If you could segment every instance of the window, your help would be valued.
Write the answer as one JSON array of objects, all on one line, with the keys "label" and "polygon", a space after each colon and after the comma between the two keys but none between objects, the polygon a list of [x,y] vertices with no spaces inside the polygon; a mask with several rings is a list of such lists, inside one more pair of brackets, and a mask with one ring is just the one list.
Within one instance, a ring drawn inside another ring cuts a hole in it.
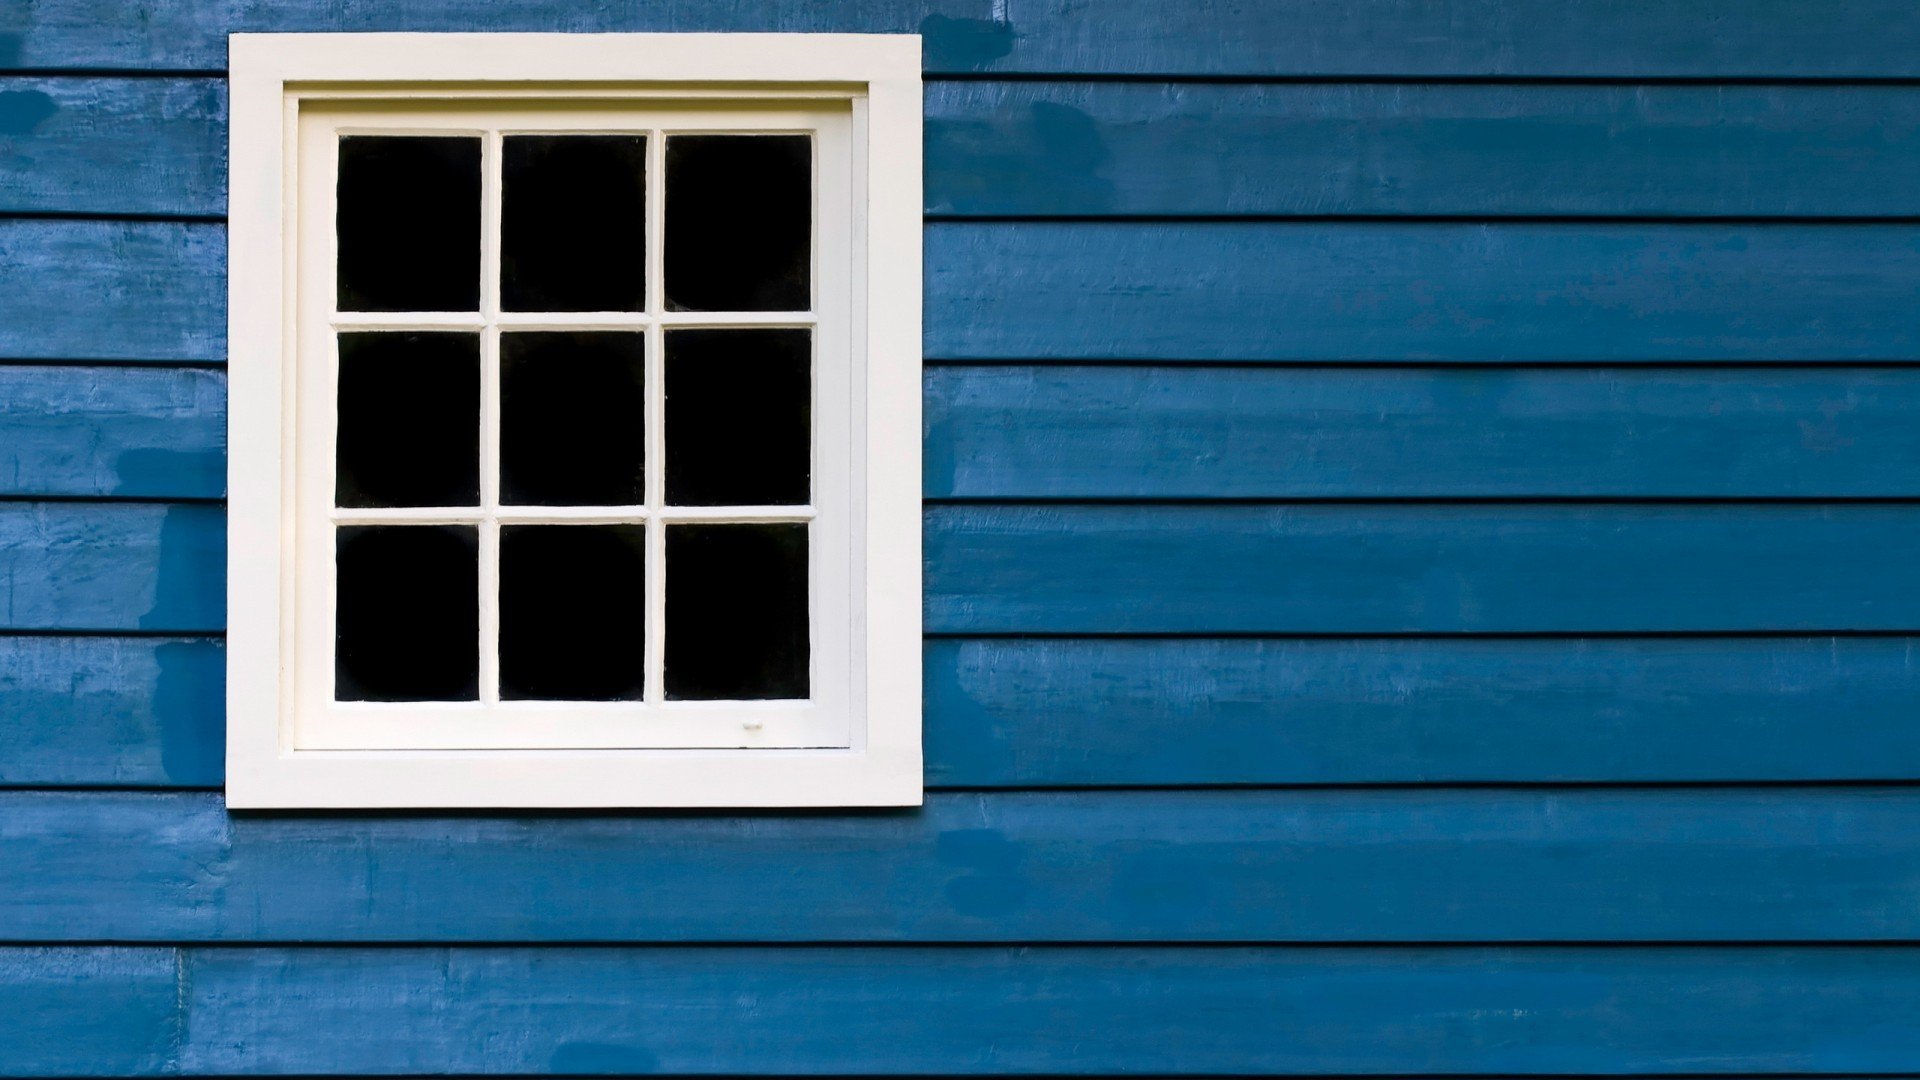
[{"label": "window", "polygon": [[232,41],[230,340],[229,804],[238,807],[887,805],[919,802],[919,41],[911,35],[235,35]]}]

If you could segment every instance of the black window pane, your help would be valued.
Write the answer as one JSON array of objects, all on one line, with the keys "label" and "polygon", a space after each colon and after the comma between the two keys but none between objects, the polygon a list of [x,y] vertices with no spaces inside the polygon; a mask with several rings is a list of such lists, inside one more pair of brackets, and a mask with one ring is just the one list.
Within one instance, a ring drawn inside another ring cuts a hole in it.
[{"label": "black window pane", "polygon": [[466,526],[358,526],[339,528],[336,540],[337,588],[336,627],[336,699],[344,701],[475,700],[478,692],[478,587],[476,530]]},{"label": "black window pane", "polygon": [[479,499],[479,338],[472,333],[344,333],[339,339],[336,501],[342,507],[476,506]]},{"label": "black window pane", "polygon": [[504,503],[520,505],[626,505],[644,502],[644,337],[636,332],[526,332],[501,335],[501,498]]},{"label": "black window pane", "polygon": [[664,280],[667,308],[677,311],[807,310],[810,306],[810,253],[812,205],[812,144],[809,136],[721,135],[669,136],[666,150]]},{"label": "black window pane", "polygon": [[809,651],[807,526],[803,524],[668,526],[666,542],[665,692],[669,699],[802,699],[809,696]]},{"label": "black window pane", "polygon": [[337,189],[338,305],[342,311],[473,311],[478,309],[480,268],[481,140],[471,137],[349,136],[341,138]]},{"label": "black window pane", "polygon": [[645,137],[633,135],[508,136],[503,140],[501,290],[503,308],[514,311],[638,311],[644,307],[646,159]]},{"label": "black window pane", "polygon": [[785,329],[673,330],[667,334],[665,379],[666,501],[675,505],[805,504],[810,501],[811,431],[811,332]]},{"label": "black window pane", "polygon": [[500,545],[500,660],[501,698],[519,700],[638,700],[644,691],[645,527],[640,525],[599,526],[533,525],[502,527]]}]

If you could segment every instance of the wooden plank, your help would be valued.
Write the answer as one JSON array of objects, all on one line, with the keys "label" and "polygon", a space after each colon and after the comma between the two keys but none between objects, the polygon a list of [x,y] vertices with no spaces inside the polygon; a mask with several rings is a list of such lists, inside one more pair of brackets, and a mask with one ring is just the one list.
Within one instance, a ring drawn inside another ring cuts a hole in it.
[{"label": "wooden plank", "polygon": [[[927,228],[926,354],[935,359],[1108,359],[1342,362],[1360,360],[1643,362],[1913,360],[1920,352],[1920,225],[1811,225],[1377,222],[953,223]],[[0,359],[217,360],[224,357],[224,229],[216,224],[0,220],[0,275],[24,286],[0,292]]]},{"label": "wooden plank", "polygon": [[0,785],[215,787],[224,779],[224,650],[216,639],[0,636]]},{"label": "wooden plank", "polygon": [[0,366],[0,494],[11,496],[110,496],[160,498],[218,498],[225,493],[226,376],[222,370],[128,367]]},{"label": "wooden plank", "polygon": [[[1920,571],[1906,555],[1920,545],[1920,509],[1910,505],[1587,505],[1322,504],[1279,506],[936,506],[925,514],[926,630],[944,634],[1049,633],[1222,634],[1537,633],[1913,631],[1920,628]],[[224,514],[207,504],[0,504],[0,594],[6,629],[193,633],[221,628],[224,596]]]},{"label": "wooden plank", "polygon": [[181,1035],[180,983],[181,957],[172,949],[43,948],[0,948],[0,1048],[0,1076],[125,1076],[166,1075],[172,1070]]},{"label": "wooden plank", "polygon": [[[927,89],[926,209],[940,215],[1291,215],[1876,216],[1920,213],[1920,92],[1909,86],[1648,86],[1465,84],[1174,84],[964,81],[931,83]],[[214,78],[0,77],[0,211],[220,215],[225,211],[225,82]]]},{"label": "wooden plank", "polygon": [[942,215],[1320,215],[1831,216],[1911,215],[1920,209],[1920,97],[1912,86],[1745,86],[1181,84],[964,81],[930,85],[927,100],[927,207]]},{"label": "wooden plank", "polygon": [[922,33],[928,71],[1259,76],[1414,76],[1842,78],[1915,77],[1920,35],[1910,9],[1898,0],[1691,0],[1654,5],[1598,0],[1565,0],[1546,9],[1524,0],[1266,0],[1258,4],[1224,4],[1214,0],[1120,0],[1092,7],[1072,0],[1032,0],[1015,6],[983,0],[834,0],[797,5],[774,0],[705,0],[695,3],[570,7],[457,0],[418,0],[402,8],[347,6],[314,0],[263,6],[243,0],[39,0],[0,20],[0,60],[11,69],[209,70],[225,65],[225,35],[232,31],[468,30],[577,31],[812,30]]},{"label": "wooden plank", "polygon": [[954,222],[927,227],[926,355],[950,359],[1104,359],[1340,362],[1361,360],[1641,362],[1907,360],[1920,355],[1920,226],[1385,222],[995,223]]},{"label": "wooden plank", "polygon": [[1752,368],[1383,368],[946,366],[927,369],[924,489],[929,498],[1002,499],[1528,497],[1913,497],[1920,492],[1920,369]]},{"label": "wooden plank", "polygon": [[0,628],[11,630],[136,630],[191,632],[223,629],[225,601],[225,517],[223,508],[201,504],[0,503]]},{"label": "wooden plank", "polygon": [[1897,638],[1182,640],[1120,639],[935,640],[927,643],[925,755],[929,785],[1012,786],[1354,783],[1858,780],[1920,778],[1920,729],[1911,719],[1920,700],[1920,655],[1913,640]]},{"label": "wooden plank", "polygon": [[[1739,1074],[1912,1072],[1919,1057],[1920,964],[1912,947],[1878,948],[1060,948],[1043,947],[966,949],[858,948],[99,949],[149,970],[178,959],[177,1060],[159,1062],[91,1041],[63,1023],[0,1062],[6,1076],[80,1072],[121,1075],[402,1074],[1083,1074]],[[50,970],[55,961],[39,950],[7,950],[0,969],[40,984],[7,996],[30,1008],[56,992],[108,982]],[[121,978],[148,1004],[152,980],[144,969]]]},{"label": "wooden plank", "polygon": [[226,85],[214,79],[36,78],[0,78],[0,213],[43,212],[114,214],[219,214],[224,213],[226,156],[225,133]]},{"label": "wooden plank", "polygon": [[1920,863],[1920,791],[1912,787],[1483,789],[1433,788],[933,794],[918,812],[810,815],[436,816],[230,815],[218,793],[0,792],[9,885],[0,895],[0,932],[10,941],[821,942],[1065,942],[1900,941],[1920,936],[1913,867]]},{"label": "wooden plank", "polygon": [[225,229],[215,224],[14,219],[0,221],[0,276],[10,287],[0,290],[0,358],[36,360],[219,360],[225,356]]},{"label": "wooden plank", "polygon": [[925,524],[927,630],[937,633],[1257,633],[1264,634],[1819,631],[1890,631],[1920,628],[1920,568],[1909,554],[1920,546],[1920,507],[1908,505],[1570,505],[1336,504],[1281,506],[950,506],[929,508]]},{"label": "wooden plank", "polygon": [[[1920,729],[1910,721],[1920,697],[1916,641],[1905,638],[1216,640],[1093,639],[935,640],[925,646],[927,783],[936,788],[1485,782],[1886,781],[1920,779]],[[212,787],[224,777],[223,653],[217,641],[172,638],[0,637],[0,785]]]}]

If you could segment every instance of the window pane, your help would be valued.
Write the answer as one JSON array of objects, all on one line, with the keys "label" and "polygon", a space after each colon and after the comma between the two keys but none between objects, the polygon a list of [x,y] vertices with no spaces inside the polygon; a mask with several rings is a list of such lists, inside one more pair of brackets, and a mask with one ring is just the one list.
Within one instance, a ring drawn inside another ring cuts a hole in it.
[{"label": "window pane", "polygon": [[810,136],[718,135],[669,136],[666,155],[664,282],[668,309],[696,311],[803,310],[811,308],[809,271],[812,209],[812,145]]},{"label": "window pane", "polygon": [[503,141],[501,298],[504,309],[514,311],[638,311],[644,307],[646,159],[645,137],[634,135],[507,136]]},{"label": "window pane", "polygon": [[803,524],[668,526],[666,544],[665,691],[670,699],[803,699],[809,696],[809,651],[807,526]]},{"label": "window pane", "polygon": [[506,699],[584,700],[638,700],[644,691],[645,527],[640,525],[598,526],[540,525],[501,528],[500,627],[501,698]]},{"label": "window pane", "polygon": [[342,507],[473,506],[479,502],[479,336],[461,333],[395,333],[344,333],[339,339],[336,501]]},{"label": "window pane", "polygon": [[337,535],[336,698],[343,701],[475,700],[478,688],[478,586],[476,529],[464,526],[357,526],[340,528]]},{"label": "window pane", "polygon": [[342,136],[337,190],[338,306],[342,311],[473,311],[478,309],[480,266],[480,139],[469,137],[432,137]]},{"label": "window pane", "polygon": [[644,336],[629,332],[526,332],[501,335],[501,498],[504,503],[520,505],[626,505],[644,502]]},{"label": "window pane", "polygon": [[811,433],[811,336],[807,330],[673,330],[666,335],[665,404],[666,502],[676,505],[805,504],[810,501]]}]

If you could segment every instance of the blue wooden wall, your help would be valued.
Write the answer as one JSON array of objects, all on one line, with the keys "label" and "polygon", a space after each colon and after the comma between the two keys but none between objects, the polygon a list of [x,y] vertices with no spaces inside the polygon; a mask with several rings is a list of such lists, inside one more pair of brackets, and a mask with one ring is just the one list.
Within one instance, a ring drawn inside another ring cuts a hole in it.
[{"label": "blue wooden wall", "polygon": [[[667,0],[588,4],[549,0],[15,0],[0,15],[0,1075],[523,1074],[1843,1075],[1920,1074],[1920,8],[1904,0]],[[229,815],[222,804],[225,34],[232,30],[735,29],[921,31],[927,63],[926,808],[911,813]]]}]

